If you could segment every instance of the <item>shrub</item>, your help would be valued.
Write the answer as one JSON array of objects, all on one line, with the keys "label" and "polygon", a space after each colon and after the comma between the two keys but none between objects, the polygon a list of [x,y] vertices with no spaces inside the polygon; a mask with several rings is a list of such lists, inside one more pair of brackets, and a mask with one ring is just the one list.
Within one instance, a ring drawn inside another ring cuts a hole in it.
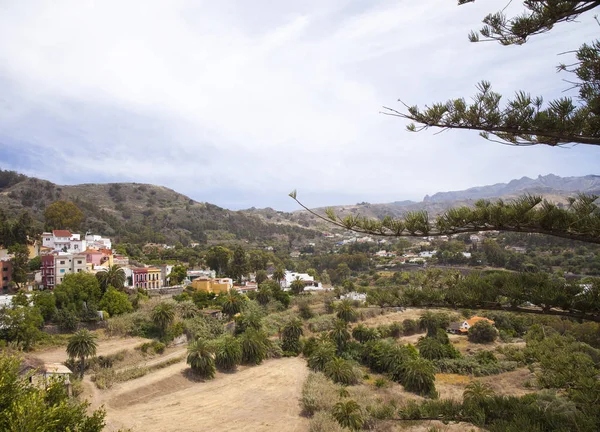
[{"label": "shrub", "polygon": [[328,331],[334,328],[335,317],[328,315],[321,315],[308,320],[308,327],[312,332],[316,333],[324,331]]},{"label": "shrub", "polygon": [[355,372],[352,366],[348,361],[338,357],[329,361],[325,366],[324,371],[325,375],[333,381],[340,384],[347,385],[352,385],[358,382]]},{"label": "shrub", "polygon": [[389,336],[394,338],[398,338],[402,335],[403,329],[402,324],[398,323],[399,322],[395,322],[391,324],[390,324],[388,328],[389,332]]},{"label": "shrub", "polygon": [[355,431],[362,429],[365,420],[360,406],[353,400],[338,402],[333,408],[332,413],[334,417],[342,427],[345,427]]},{"label": "shrub", "polygon": [[298,319],[293,319],[287,323],[283,328],[282,332],[282,336],[283,342],[282,347],[283,351],[296,355],[300,353],[302,349],[300,341],[300,337],[303,333],[302,322]]},{"label": "shrub", "polygon": [[339,387],[326,378],[322,373],[318,373],[310,372],[303,386],[301,399],[301,403],[304,414],[309,416],[321,411],[330,411],[338,397]]},{"label": "shrub", "polygon": [[193,342],[188,345],[188,351],[187,362],[195,373],[202,377],[209,379],[214,377],[216,369],[213,353],[211,348],[207,342],[199,339]]},{"label": "shrub", "polygon": [[332,414],[326,411],[318,411],[314,416],[309,423],[309,432],[344,432],[345,429],[342,427],[332,415]]},{"label": "shrub", "polygon": [[377,388],[383,388],[387,385],[388,381],[384,378],[377,378],[374,383]]},{"label": "shrub", "polygon": [[435,367],[430,361],[420,358],[415,358],[407,361],[403,366],[403,374],[401,383],[405,388],[408,391],[414,392],[423,395],[434,395],[435,391],[435,387],[434,383],[435,379]]},{"label": "shrub", "polygon": [[498,360],[496,356],[490,351],[483,350],[475,354],[475,359],[481,364],[494,364],[498,363]]},{"label": "shrub", "polygon": [[371,340],[380,339],[380,334],[376,329],[367,327],[362,324],[357,325],[352,331],[352,335],[358,342],[363,343]]},{"label": "shrub", "polygon": [[252,364],[260,364],[266,357],[271,344],[266,334],[262,331],[251,328],[248,328],[243,334],[238,337],[242,348],[242,362]]},{"label": "shrub", "polygon": [[302,319],[307,320],[314,317],[314,315],[315,315],[307,301],[302,301],[304,302],[299,303],[299,314]]},{"label": "shrub", "polygon": [[309,368],[316,372],[324,371],[325,365],[335,358],[336,351],[336,347],[332,343],[328,342],[320,342],[315,348],[310,356],[308,360],[308,364]]},{"label": "shrub", "polygon": [[501,361],[490,363],[481,363],[474,357],[467,357],[465,358],[436,360],[434,363],[439,372],[466,375],[472,375],[476,377],[493,375],[515,370],[517,369],[519,363],[512,361]]},{"label": "shrub", "polygon": [[414,334],[417,333],[419,327],[417,321],[411,319],[407,319],[402,322],[403,333],[405,336],[409,336]]},{"label": "shrub", "polygon": [[468,334],[468,338],[470,342],[477,343],[490,343],[496,340],[498,333],[496,329],[487,321],[477,321],[473,326],[469,328]]},{"label": "shrub", "polygon": [[156,341],[152,343],[152,347],[155,353],[160,354],[162,354],[164,351],[166,347],[167,346],[163,343],[158,341]]},{"label": "shrub", "polygon": [[242,360],[242,349],[238,340],[230,335],[225,335],[216,341],[215,346],[215,365],[220,369],[226,371],[232,371]]},{"label": "shrub", "polygon": [[318,340],[313,336],[312,336],[308,338],[304,338],[302,341],[302,353],[306,358],[310,357],[319,344]]}]

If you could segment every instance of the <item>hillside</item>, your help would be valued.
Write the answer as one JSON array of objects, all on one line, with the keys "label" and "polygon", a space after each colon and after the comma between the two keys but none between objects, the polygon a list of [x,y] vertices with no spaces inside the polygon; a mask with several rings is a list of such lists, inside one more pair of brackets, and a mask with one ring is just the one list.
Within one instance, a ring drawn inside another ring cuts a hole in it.
[{"label": "hillside", "polygon": [[[351,214],[380,219],[386,216],[401,217],[407,212],[424,210],[433,216],[437,215],[453,207],[465,205],[473,205],[478,199],[512,199],[527,193],[531,194],[540,195],[552,202],[563,204],[568,204],[567,198],[579,193],[600,194],[600,176],[590,175],[579,177],[562,177],[550,174],[546,176],[540,176],[536,179],[525,177],[505,183],[471,188],[462,191],[438,192],[430,196],[426,195],[422,202],[406,201],[373,204],[364,202],[353,205],[345,205],[332,207],[339,216],[343,217]],[[304,226],[312,226],[316,224],[322,229],[331,230],[331,226],[327,225],[304,210],[299,210],[292,213],[275,212],[271,209],[251,210],[246,211],[253,214],[257,214],[264,218],[277,216]],[[320,214],[324,214],[325,208],[316,208]],[[310,205],[308,195],[305,204]]]},{"label": "hillside", "polygon": [[85,213],[84,230],[111,236],[120,241],[135,243],[155,242],[160,243],[172,243],[180,242],[185,245],[193,241],[203,244],[217,241],[222,242],[239,240],[255,242],[266,242],[274,240],[287,241],[289,237],[311,239],[318,235],[316,231],[282,220],[278,223],[248,213],[232,211],[207,203],[198,202],[165,187],[133,183],[89,184],[62,186],[51,182],[0,170],[0,206],[9,217],[14,216],[27,209],[42,228],[43,222],[43,212],[46,206],[57,200],[69,200],[75,202]]}]

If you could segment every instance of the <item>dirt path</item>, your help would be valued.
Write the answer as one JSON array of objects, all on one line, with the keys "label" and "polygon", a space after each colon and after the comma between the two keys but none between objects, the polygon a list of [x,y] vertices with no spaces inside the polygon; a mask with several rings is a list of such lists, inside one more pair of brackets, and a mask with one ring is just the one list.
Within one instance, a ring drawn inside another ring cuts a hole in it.
[{"label": "dirt path", "polygon": [[[137,337],[133,338],[111,338],[98,341],[97,355],[109,355],[125,349],[131,349],[140,344],[148,341],[147,339]],[[60,347],[45,351],[33,352],[31,356],[40,359],[46,363],[52,363],[63,362],[68,359],[66,352],[65,347]]]},{"label": "dirt path", "polygon": [[176,432],[217,431],[307,431],[308,420],[300,416],[301,409],[299,402],[302,386],[308,373],[305,361],[299,358],[284,358],[267,361],[258,366],[240,368],[237,372],[228,374],[218,373],[214,380],[203,382],[189,380],[186,374],[188,367],[183,361],[135,380],[122,383],[107,391],[95,392],[92,399],[94,404],[104,404],[107,409],[107,431],[116,431],[120,428],[131,428],[137,432],[172,431]]}]

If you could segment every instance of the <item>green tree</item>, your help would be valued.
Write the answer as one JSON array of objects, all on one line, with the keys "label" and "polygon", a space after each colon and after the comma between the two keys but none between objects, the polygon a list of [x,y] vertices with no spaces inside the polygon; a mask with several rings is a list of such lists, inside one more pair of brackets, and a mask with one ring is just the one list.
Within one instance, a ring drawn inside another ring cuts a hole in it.
[{"label": "green tree", "polygon": [[352,335],[358,342],[363,343],[373,340],[379,339],[381,335],[379,333],[376,329],[367,327],[362,324],[357,325],[352,331]]},{"label": "green tree", "polygon": [[33,303],[38,309],[46,322],[52,320],[56,312],[56,302],[55,297],[53,293],[49,291],[39,291],[34,294],[33,299]]},{"label": "green tree", "polygon": [[270,346],[270,342],[267,336],[263,331],[252,328],[249,328],[238,337],[242,348],[242,362],[249,364],[260,364],[266,358],[268,350]]},{"label": "green tree", "polygon": [[244,302],[244,297],[236,291],[231,291],[223,297],[222,309],[223,313],[227,314],[231,318],[235,315],[241,312]]},{"label": "green tree", "polygon": [[88,416],[89,402],[79,402],[73,398],[69,398],[64,383],[59,380],[50,382],[47,386],[39,386],[30,382],[28,373],[22,373],[22,365],[21,360],[18,356],[5,351],[0,353],[0,431],[33,431],[56,432],[70,431],[101,432],[104,426],[105,411],[101,409],[95,410]]},{"label": "green tree", "polygon": [[443,313],[436,313],[427,311],[419,318],[419,326],[423,329],[427,331],[427,337],[434,337],[437,333],[438,329],[446,329],[449,325],[449,318],[447,314]]},{"label": "green tree", "polygon": [[344,321],[348,323],[350,322],[354,322],[358,320],[358,315],[350,300],[345,299],[338,303],[336,307],[337,313],[337,318]]},{"label": "green tree", "polygon": [[417,357],[418,358],[412,358],[403,365],[403,371],[402,384],[406,390],[423,395],[431,395],[435,390],[435,368],[431,362],[425,359]]},{"label": "green tree", "polygon": [[232,278],[238,280],[236,281],[241,282],[242,278],[248,274],[249,270],[249,266],[248,257],[244,248],[240,246],[235,248],[229,267],[229,274]]},{"label": "green tree", "polygon": [[335,357],[326,364],[324,370],[325,375],[333,381],[340,384],[347,385],[352,385],[357,383],[357,378],[352,366],[347,360],[337,357]]},{"label": "green tree", "polygon": [[93,274],[82,272],[66,275],[61,283],[53,290],[56,298],[56,304],[58,309],[68,309],[74,312],[79,318],[86,319],[96,319],[97,306],[102,294],[99,282]]},{"label": "green tree", "polygon": [[78,358],[80,361],[80,375],[83,379],[85,368],[85,359],[88,357],[95,357],[97,349],[96,335],[92,334],[88,329],[83,329],[78,331],[73,335],[69,339],[66,351],[70,358],[74,359]]},{"label": "green tree", "polygon": [[269,262],[269,258],[268,254],[261,250],[251,250],[248,254],[248,259],[249,267],[250,271],[257,272],[261,270],[265,271],[267,267]]},{"label": "green tree", "polygon": [[40,270],[41,266],[41,257],[39,256],[37,256],[29,260],[28,266],[28,270],[31,272],[37,271]]},{"label": "green tree", "polygon": [[493,390],[489,384],[482,383],[481,381],[473,381],[468,384],[463,393],[463,400],[467,403],[479,403],[485,400],[494,396],[495,394]]},{"label": "green tree", "polygon": [[285,276],[285,272],[283,268],[279,267],[273,272],[272,279],[276,281],[280,286],[281,284],[282,279],[283,280]]},{"label": "green tree", "polygon": [[316,372],[324,371],[325,365],[335,358],[336,352],[336,348],[331,342],[327,341],[320,341],[317,345],[311,354],[308,359],[308,364],[309,368]]},{"label": "green tree", "polygon": [[133,307],[126,294],[118,291],[113,287],[109,286],[105,293],[100,301],[99,305],[101,309],[106,311],[112,316],[130,312],[133,311]]},{"label": "green tree", "polygon": [[228,267],[230,259],[232,254],[230,250],[224,247],[220,246],[213,246],[206,252],[205,260],[208,266],[213,270],[215,270],[218,275],[222,275],[228,273]]},{"label": "green tree", "polygon": [[293,353],[297,355],[301,352],[302,348],[300,341],[300,337],[302,336],[303,332],[303,325],[301,319],[292,319],[285,324],[281,333],[282,337],[282,348],[284,352]]},{"label": "green tree", "polygon": [[165,336],[168,328],[173,322],[175,318],[175,308],[173,304],[164,302],[160,303],[154,307],[151,313],[151,318],[154,323],[160,330],[162,336]]},{"label": "green tree", "polygon": [[69,201],[60,200],[53,203],[46,207],[44,214],[46,225],[48,229],[66,229],[76,231],[78,231],[85,217],[84,213],[73,203]]},{"label": "green tree", "polygon": [[304,290],[305,286],[304,282],[298,277],[296,277],[296,279],[290,284],[290,288],[293,293],[297,295],[301,294]]},{"label": "green tree", "polygon": [[498,334],[497,330],[488,322],[483,320],[477,322],[469,328],[468,333],[468,337],[469,341],[476,343],[490,343],[496,340]]},{"label": "green tree", "polygon": [[347,428],[353,431],[357,431],[362,430],[365,420],[361,409],[357,402],[353,400],[346,401],[341,401],[335,404],[332,411],[333,416],[342,427]]},{"label": "green tree", "polygon": [[348,324],[345,320],[337,319],[334,324],[334,328],[329,332],[329,336],[336,345],[339,354],[345,350],[346,346],[352,336],[348,330]]},{"label": "green tree", "polygon": [[96,275],[103,293],[111,286],[119,290],[123,290],[126,279],[125,271],[121,267],[117,265],[113,265],[104,270],[98,271]]},{"label": "green tree", "polygon": [[19,288],[27,281],[27,273],[29,269],[28,263],[29,259],[29,250],[25,244],[14,244],[8,248],[8,253],[13,255],[11,260],[12,268],[12,280],[16,283]]},{"label": "green tree", "polygon": [[256,283],[259,285],[268,280],[268,276],[266,271],[261,269],[256,271],[255,278]]},{"label": "green tree", "polygon": [[181,265],[177,265],[172,268],[171,272],[168,276],[169,280],[169,285],[173,286],[174,285],[178,285],[182,283],[183,281],[187,276],[187,269],[185,266]]},{"label": "green tree", "polygon": [[15,306],[14,308],[4,307],[0,308],[0,338],[10,342],[14,342],[25,350],[31,349],[35,343],[41,339],[43,334],[40,330],[44,321],[42,316],[37,307],[31,307]]},{"label": "green tree", "polygon": [[188,351],[187,362],[195,373],[204,378],[209,379],[213,379],[216,371],[214,355],[208,342],[199,339],[192,342],[188,345]]},{"label": "green tree", "polygon": [[241,363],[242,359],[242,350],[240,342],[234,337],[231,335],[227,334],[220,337],[215,344],[215,363],[218,368],[224,371],[230,371],[235,369],[237,365]]}]

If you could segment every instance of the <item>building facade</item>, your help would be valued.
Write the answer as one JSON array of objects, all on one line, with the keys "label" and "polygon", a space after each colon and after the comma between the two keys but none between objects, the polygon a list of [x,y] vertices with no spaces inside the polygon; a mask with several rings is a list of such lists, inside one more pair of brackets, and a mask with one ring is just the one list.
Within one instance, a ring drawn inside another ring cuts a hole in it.
[{"label": "building facade", "polygon": [[0,282],[3,290],[7,290],[12,280],[12,265],[11,260],[8,259],[0,261]]},{"label": "building facade", "polygon": [[145,267],[141,268],[132,268],[132,280],[134,288],[151,289],[159,289],[163,287],[163,282],[161,276],[161,269],[154,267]]}]

